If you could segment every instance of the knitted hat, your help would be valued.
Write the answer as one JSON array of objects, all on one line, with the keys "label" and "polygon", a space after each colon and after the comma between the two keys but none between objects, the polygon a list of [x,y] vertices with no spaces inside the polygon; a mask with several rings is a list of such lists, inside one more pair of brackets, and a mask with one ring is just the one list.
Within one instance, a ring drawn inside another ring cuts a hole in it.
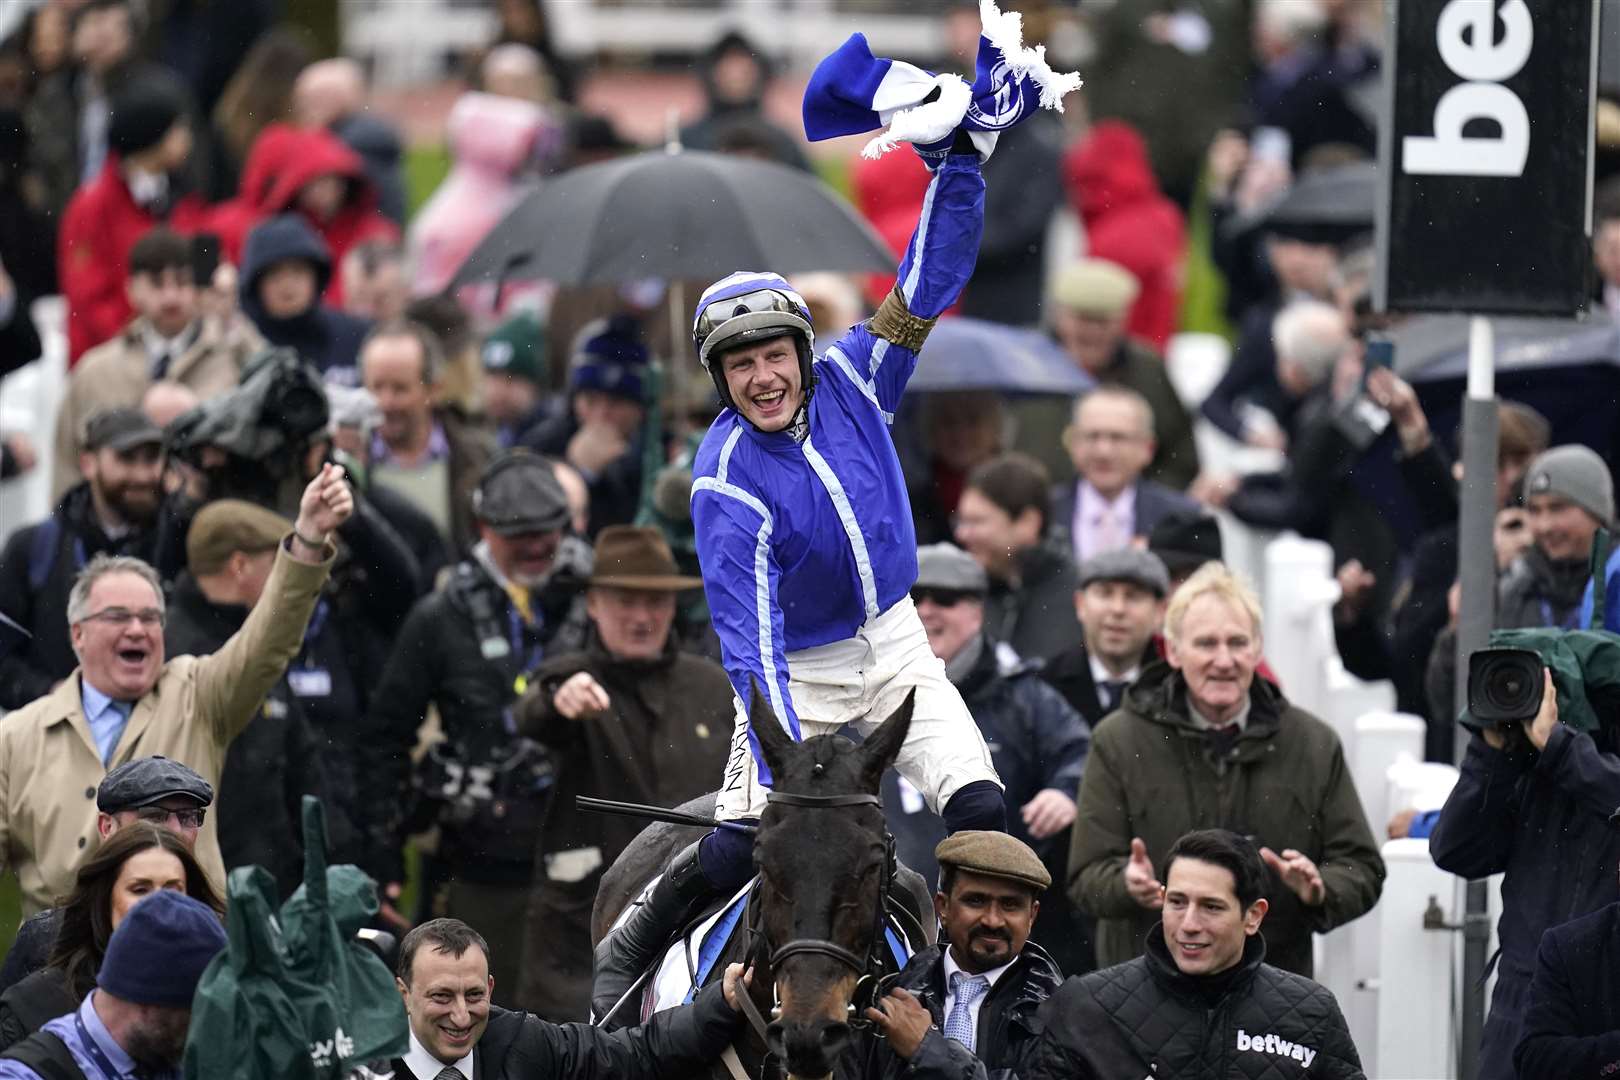
[{"label": "knitted hat", "polygon": [[227,937],[218,915],[201,902],[172,890],[159,890],[134,905],[111,936],[97,978],[97,986],[109,994],[132,1004],[185,1008],[191,1005],[199,980],[212,958],[226,947]]},{"label": "knitted hat", "polygon": [[1552,448],[1539,455],[1532,463],[1524,481],[1524,490],[1527,498],[1543,494],[1558,496],[1581,507],[1602,525],[1607,526],[1614,520],[1614,498],[1613,483],[1608,467],[1598,454],[1584,445],[1570,444]]},{"label": "knitted hat", "polygon": [[109,149],[123,156],[139,153],[158,144],[186,111],[186,98],[184,90],[176,78],[163,69],[149,68],[134,74],[114,90],[110,98],[107,139]]},{"label": "knitted hat", "polygon": [[643,382],[650,355],[634,320],[624,316],[616,316],[609,319],[595,320],[585,326],[576,336],[571,358],[570,391],[594,390],[643,404]]},{"label": "knitted hat", "polygon": [[486,372],[515,376],[537,385],[543,384],[545,376],[545,363],[543,329],[539,321],[532,313],[522,312],[501,323],[485,340],[481,353],[482,366]]}]

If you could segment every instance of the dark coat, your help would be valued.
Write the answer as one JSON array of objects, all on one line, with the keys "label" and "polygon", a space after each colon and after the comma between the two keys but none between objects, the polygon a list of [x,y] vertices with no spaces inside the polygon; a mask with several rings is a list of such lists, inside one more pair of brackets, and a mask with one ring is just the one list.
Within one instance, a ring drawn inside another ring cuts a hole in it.
[{"label": "dark coat", "polygon": [[915,954],[899,975],[895,985],[912,992],[934,1020],[917,1053],[907,1062],[894,1053],[887,1041],[868,1034],[857,1035],[841,1064],[839,1074],[870,1080],[888,1080],[892,1078],[961,1077],[972,1075],[975,1056],[991,1079],[1019,1076],[1030,1060],[1043,1026],[1038,1016],[1041,1006],[1059,987],[1064,978],[1054,962],[1039,946],[1027,943],[1011,967],[997,981],[980,1006],[974,1051],[970,1054],[963,1045],[943,1036],[945,1013],[944,945],[936,945]]},{"label": "dark coat", "polygon": [[[1040,677],[1060,693],[1069,705],[1094,729],[1113,709],[1110,703],[1105,703],[1092,673],[1088,651],[1083,640],[1074,648],[1050,657],[1040,669]],[[1161,658],[1155,642],[1151,638],[1144,647],[1139,666],[1144,670]]]},{"label": "dark coat", "polygon": [[[587,533],[593,537],[605,526],[631,523],[636,516],[642,493],[643,455],[641,439],[633,439],[625,452],[595,475],[585,477],[589,493],[589,519]],[[561,412],[543,418],[518,436],[518,443],[540,454],[566,461],[568,444],[581,428],[570,407]]]},{"label": "dark coat", "polygon": [[[675,806],[714,789],[725,769],[734,721],[733,691],[724,670],[714,662],[677,651],[672,640],[661,658],[650,662],[614,660],[593,636],[587,649],[554,657],[541,665],[536,687],[515,709],[519,730],[553,750],[559,778],[541,834],[529,911],[521,1001],[530,1009],[553,1021],[587,1019],[592,975],[591,913],[601,875],[644,828],[644,821],[579,811],[574,804],[576,795],[616,798],[652,805]],[[565,719],[553,708],[553,696],[562,683],[579,672],[587,672],[608,692],[610,711],[584,722]]]},{"label": "dark coat", "polygon": [[1312,932],[1324,933],[1367,912],[1379,897],[1385,871],[1336,734],[1324,722],[1288,704],[1279,690],[1259,676],[1253,681],[1248,725],[1225,755],[1217,756],[1208,736],[1189,715],[1184,678],[1165,664],[1155,664],[1127,691],[1125,706],[1098,725],[1082,788],[1068,875],[1069,895],[1098,919],[1097,958],[1102,967],[1139,957],[1159,914],[1139,906],[1124,889],[1123,870],[1133,837],[1142,838],[1151,859],[1162,859],[1181,835],[1193,829],[1228,828],[1275,849],[1295,848],[1316,862],[1327,888],[1324,905],[1308,909],[1274,873],[1268,872],[1268,935],[1276,966],[1308,977],[1312,970]]},{"label": "dark coat", "polygon": [[1522,1032],[1514,1057],[1519,1080],[1599,1080],[1620,1070],[1620,903],[1614,903],[1575,921],[1548,930],[1541,939]]},{"label": "dark coat", "polygon": [[1543,934],[1551,928],[1620,901],[1615,877],[1620,866],[1620,833],[1608,820],[1620,802],[1620,762],[1614,729],[1608,724],[1594,737],[1561,725],[1554,728],[1542,753],[1521,744],[1507,751],[1495,751],[1477,734],[1470,742],[1459,775],[1429,838],[1431,856],[1441,869],[1474,880],[1502,872],[1502,912],[1497,926],[1500,952],[1496,984],[1482,1039],[1480,1080],[1506,1080],[1513,1075],[1512,1061]]},{"label": "dark coat", "polygon": [[73,580],[81,568],[97,554],[132,555],[151,561],[155,542],[153,529],[137,529],[115,541],[103,532],[95,516],[88,481],[69,490],[48,520],[16,531],[9,538],[0,557],[0,665],[0,708],[17,709],[44,695],[79,665],[72,648],[66,611]]},{"label": "dark coat", "polygon": [[[221,852],[227,869],[254,864],[264,867],[275,877],[280,897],[288,898],[304,878],[300,799],[306,793],[330,802],[324,779],[325,769],[318,741],[284,676],[266,697],[252,723],[228,746],[217,799],[210,813],[217,816]],[[189,571],[184,571],[170,589],[164,647],[168,656],[203,656],[218,651],[241,626],[250,609],[239,605],[215,604],[204,595]],[[335,806],[328,806],[328,827],[335,840],[350,842],[349,823]]]},{"label": "dark coat", "polygon": [[[548,654],[582,648],[588,628],[581,589],[589,568],[560,568],[536,598],[537,617],[533,625],[522,622],[507,593],[477,558],[458,563],[444,587],[418,601],[400,630],[360,731],[362,799],[390,819],[372,822],[377,857],[390,859],[401,848],[411,785],[411,754],[430,706],[436,706],[445,737],[469,763],[489,761],[509,743],[508,713],[519,697],[518,678],[533,672]],[[536,831],[466,838],[440,852],[455,874],[464,880],[488,884],[525,884],[530,880],[538,836]],[[403,868],[378,863],[373,875],[392,882]],[[486,636],[495,650],[505,643],[505,655],[485,655]],[[481,609],[490,612],[486,625],[475,612]]]},{"label": "dark coat", "polygon": [[982,165],[985,184],[984,227],[977,262],[961,297],[961,314],[1000,323],[1035,327],[1041,320],[1042,303],[1045,297],[1045,247],[1048,224],[1063,200],[1060,160],[1066,136],[1058,117],[1038,111],[1021,124],[1001,132],[994,155]]},{"label": "dark coat", "polygon": [[0,995],[0,1051],[4,1051],[40,1029],[48,1021],[76,1010],[82,1001],[82,996],[74,993],[63,973],[58,969],[44,968],[26,977]]},{"label": "dark coat", "polygon": [[[293,349],[303,360],[317,368],[324,379],[346,386],[359,385],[358,354],[371,323],[320,303],[320,297],[333,276],[332,257],[324,241],[300,215],[288,213],[262,222],[248,235],[240,275],[240,307],[270,345]],[[316,269],[316,300],[304,313],[286,318],[273,318],[264,308],[258,295],[259,280],[273,263],[300,259]]]},{"label": "dark coat", "polygon": [[[724,1000],[719,983],[702,990],[692,1005],[657,1013],[645,1024],[612,1032],[582,1024],[554,1024],[524,1012],[491,1007],[488,1025],[475,1050],[475,1072],[479,1080],[531,1080],[538,1077],[577,1080],[636,1080],[697,1074],[719,1057],[736,1033],[738,1016]],[[392,1062],[394,1076],[407,1080],[414,1075],[401,1059]]]},{"label": "dark coat", "polygon": [[61,924],[62,908],[54,907],[41,910],[23,920],[0,969],[0,991],[7,989],[44,967],[48,960]]},{"label": "dark coat", "polygon": [[366,501],[383,517],[409,549],[417,562],[420,573],[413,593],[417,598],[432,591],[436,584],[439,573],[452,562],[451,554],[445,537],[440,534],[432,519],[403,495],[384,486],[374,485],[365,491]]},{"label": "dark coat", "polygon": [[1272,322],[1282,306],[1282,301],[1274,294],[1270,299],[1252,306],[1241,318],[1238,343],[1226,372],[1201,406],[1202,415],[1219,429],[1240,442],[1244,439],[1244,424],[1241,406],[1246,403],[1261,407],[1273,415],[1284,430],[1291,430],[1298,402],[1284,391],[1276,376],[1276,356],[1271,334]]},{"label": "dark coat", "polygon": [[984,627],[990,639],[1008,644],[1020,658],[1040,659],[1073,646],[1083,638],[1073,599],[1077,583],[1077,570],[1067,550],[1066,530],[1056,536],[1017,554],[1019,578],[1017,586],[992,577],[985,603]]},{"label": "dark coat", "polygon": [[[1202,511],[1199,503],[1178,491],[1144,478],[1137,481],[1134,488],[1133,513],[1133,537],[1147,537],[1161,520],[1172,514],[1200,515]],[[1051,513],[1052,525],[1070,530],[1070,548],[1078,564],[1091,554],[1080,551],[1078,537],[1072,535],[1072,524],[1079,495],[1079,480],[1072,483],[1055,486],[1052,492]]]},{"label": "dark coat", "polygon": [[1305,1076],[1361,1080],[1365,1074],[1334,995],[1310,980],[1264,963],[1265,942],[1258,934],[1249,939],[1237,971],[1223,985],[1182,974],[1171,959],[1161,933],[1152,934],[1144,957],[1067,981],[1039,1012],[1046,1029],[1036,1048],[1033,1066],[1022,1075],[1031,1080],[1206,1080],[1274,1080]]}]

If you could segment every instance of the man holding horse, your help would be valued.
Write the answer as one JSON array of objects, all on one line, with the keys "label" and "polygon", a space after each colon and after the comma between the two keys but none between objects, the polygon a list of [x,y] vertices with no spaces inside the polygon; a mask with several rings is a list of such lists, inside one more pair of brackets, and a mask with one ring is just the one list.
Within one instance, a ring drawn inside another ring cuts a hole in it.
[{"label": "man holding horse", "polygon": [[990,1075],[1016,1074],[1030,1057],[1038,1034],[1036,1011],[1060,986],[1064,978],[1049,954],[1027,939],[1040,909],[1040,897],[1052,879],[1036,852],[1012,836],[995,832],[958,832],[936,846],[942,877],[933,903],[947,940],[913,956],[886,997],[866,1014],[885,1038],[865,1038],[854,1044],[855,1075],[871,1080],[893,1077],[963,1076],[972,1069],[963,1067],[965,1054],[977,1057]]},{"label": "man holding horse", "polygon": [[[984,185],[973,141],[961,130],[939,144],[917,150],[934,172],[915,234],[899,267],[897,285],[869,321],[853,326],[817,358],[808,308],[783,277],[769,273],[737,272],[709,286],[698,303],[693,338],[725,408],[704,439],[695,461],[692,512],[704,584],[728,675],[741,704],[756,684],[782,725],[797,740],[854,723],[867,733],[909,693],[916,692],[915,718],[895,764],[951,829],[1005,830],[1002,790],[982,735],[930,645],[909,594],[918,570],[912,517],[899,462],[887,428],[934,319],[953,302],[973,270],[983,222]],[[720,828],[678,855],[644,904],[598,947],[593,1003],[599,1015],[619,998],[684,917],[710,895],[736,889],[753,874],[751,835]],[[716,809],[720,820],[758,819],[771,781],[741,705]]]}]

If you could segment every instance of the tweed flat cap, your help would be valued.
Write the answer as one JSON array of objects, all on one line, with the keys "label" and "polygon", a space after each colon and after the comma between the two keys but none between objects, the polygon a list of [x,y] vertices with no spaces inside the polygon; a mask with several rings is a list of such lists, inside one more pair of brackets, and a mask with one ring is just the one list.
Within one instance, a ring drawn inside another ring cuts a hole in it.
[{"label": "tweed flat cap", "polygon": [[1013,880],[1043,891],[1051,885],[1051,876],[1039,857],[1023,842],[1005,833],[992,831],[960,831],[948,837],[935,847],[935,857],[938,863],[972,873]]},{"label": "tweed flat cap", "polygon": [[1169,593],[1169,575],[1164,562],[1156,555],[1148,551],[1132,547],[1097,554],[1084,561],[1078,569],[1078,585],[1081,589],[1094,582],[1120,581],[1136,585],[1162,598]]},{"label": "tweed flat cap", "polygon": [[1135,277],[1119,264],[1103,259],[1083,257],[1060,270],[1052,287],[1052,299],[1056,304],[1089,315],[1106,318],[1117,315],[1129,308],[1139,294],[1140,287]]}]

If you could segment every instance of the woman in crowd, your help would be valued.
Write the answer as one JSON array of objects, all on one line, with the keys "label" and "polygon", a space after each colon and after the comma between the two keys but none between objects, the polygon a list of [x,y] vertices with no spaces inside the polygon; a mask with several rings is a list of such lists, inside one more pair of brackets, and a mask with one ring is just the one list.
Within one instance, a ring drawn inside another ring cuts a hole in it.
[{"label": "woman in crowd", "polygon": [[15,984],[0,997],[0,1052],[23,1039],[50,1019],[75,1011],[94,986],[110,937],[128,911],[149,894],[168,888],[197,899],[223,915],[223,902],[185,843],[175,833],[151,824],[137,823],[114,832],[79,869],[74,889],[61,908],[60,927],[46,967]]}]

